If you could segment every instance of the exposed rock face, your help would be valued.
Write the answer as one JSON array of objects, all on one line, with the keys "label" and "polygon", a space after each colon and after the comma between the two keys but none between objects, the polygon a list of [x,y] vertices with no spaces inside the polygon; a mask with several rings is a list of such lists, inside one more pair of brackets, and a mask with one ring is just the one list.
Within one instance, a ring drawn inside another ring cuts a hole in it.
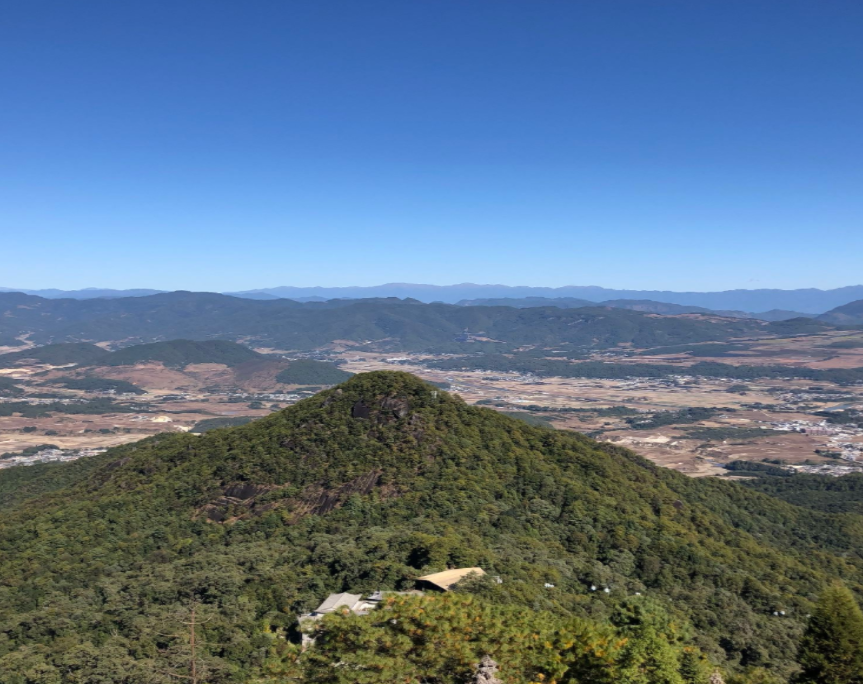
[{"label": "exposed rock face", "polygon": [[209,522],[223,522],[250,514],[261,514],[272,506],[265,508],[258,505],[258,499],[268,493],[281,487],[274,485],[258,485],[251,483],[238,483],[226,486],[222,491],[222,495],[202,507],[198,510],[197,515],[204,515]]},{"label": "exposed rock face", "polygon": [[367,419],[371,417],[371,409],[363,400],[359,400],[352,406],[351,416],[356,419]]},{"label": "exposed rock face", "polygon": [[408,400],[403,397],[386,397],[380,403],[381,409],[384,411],[391,411],[396,418],[403,418],[408,414],[410,407]]},{"label": "exposed rock face", "polygon": [[410,403],[406,397],[396,396],[388,396],[371,400],[361,399],[353,404],[351,411],[351,417],[358,419],[370,419],[379,424],[386,424],[406,417],[410,411]]},{"label": "exposed rock face", "polygon": [[258,485],[251,483],[241,483],[229,485],[224,488],[221,495],[198,509],[195,516],[204,516],[209,522],[222,523],[260,515],[277,508],[291,510],[291,521],[295,522],[304,516],[325,514],[341,506],[353,495],[367,495],[378,485],[382,472],[375,469],[338,486],[327,488],[317,484],[308,486],[298,495],[290,498],[260,501],[263,496],[283,488],[288,485]]},{"label": "exposed rock face", "polygon": [[724,680],[718,670],[710,676],[709,680],[709,684],[725,684]]},{"label": "exposed rock face", "polygon": [[343,395],[343,391],[341,388],[338,388],[327,397],[321,404],[322,408],[326,407],[330,405]]},{"label": "exposed rock face", "polygon": [[337,487],[329,489],[316,485],[306,488],[300,497],[286,502],[285,506],[293,511],[293,520],[295,521],[307,515],[321,515],[329,512],[339,507],[352,495],[365,495],[370,493],[378,483],[381,477],[381,471],[375,470],[360,476]]},{"label": "exposed rock face", "polygon": [[497,676],[498,665],[490,656],[485,655],[478,665],[476,671],[472,684],[504,684]]}]

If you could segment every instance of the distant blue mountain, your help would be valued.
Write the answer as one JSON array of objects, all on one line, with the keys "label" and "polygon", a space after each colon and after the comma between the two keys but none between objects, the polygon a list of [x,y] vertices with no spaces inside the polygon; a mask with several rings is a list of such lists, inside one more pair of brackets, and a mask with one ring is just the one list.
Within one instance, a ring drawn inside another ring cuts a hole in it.
[{"label": "distant blue mountain", "polygon": [[60,299],[64,298],[77,299],[114,298],[148,296],[165,292],[164,290],[146,289],[132,289],[122,290],[98,288],[88,288],[77,290],[44,289],[34,290],[11,288],[0,288],[0,292],[19,292],[50,299]]},{"label": "distant blue mountain", "polygon": [[[391,298],[408,298],[428,303],[435,302],[455,303],[479,299],[570,298],[596,302],[605,302],[611,300],[643,300],[723,311],[766,312],[777,310],[780,318],[791,312],[819,314],[863,298],[863,284],[828,290],[811,288],[794,290],[764,289],[747,290],[743,289],[714,292],[682,292],[639,290],[619,290],[594,286],[566,286],[558,288],[475,284],[467,283],[445,286],[403,283],[390,283],[382,285],[363,287],[301,287],[285,286],[227,293],[235,297],[264,300],[271,299],[289,299],[306,302],[340,299]],[[55,289],[31,290],[0,288],[4,292],[22,292],[52,299],[63,298],[80,299],[134,297],[156,294],[165,291],[146,289],[124,290],[92,288],[68,291]]]},{"label": "distant blue mountain", "polygon": [[383,285],[366,287],[294,287],[288,286],[268,288],[233,294],[240,296],[263,293],[296,300],[311,297],[330,298],[379,298],[388,297],[411,298],[424,302],[458,303],[463,300],[538,297],[558,298],[565,297],[597,302],[624,299],[646,300],[718,310],[732,310],[750,312],[762,312],[776,310],[818,314],[863,298],[863,284],[828,290],[811,288],[791,290],[769,289],[746,290],[742,289],[719,292],[681,292],[638,290],[620,290],[591,286],[566,286],[558,288],[494,285],[481,285],[468,283],[444,286],[400,283],[391,283]]}]

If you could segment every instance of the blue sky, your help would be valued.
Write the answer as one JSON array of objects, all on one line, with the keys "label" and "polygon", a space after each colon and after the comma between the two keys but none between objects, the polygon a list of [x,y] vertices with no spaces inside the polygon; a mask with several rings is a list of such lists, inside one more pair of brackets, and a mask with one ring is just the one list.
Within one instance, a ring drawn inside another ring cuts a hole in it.
[{"label": "blue sky", "polygon": [[26,288],[143,287],[224,291],[281,285],[368,285],[386,282],[471,282],[555,286],[570,284],[652,289],[701,290],[766,287],[834,287],[863,282],[863,2],[854,1],[664,0],[418,0],[413,2],[256,0],[34,1],[4,3],[0,34],[0,285]]}]

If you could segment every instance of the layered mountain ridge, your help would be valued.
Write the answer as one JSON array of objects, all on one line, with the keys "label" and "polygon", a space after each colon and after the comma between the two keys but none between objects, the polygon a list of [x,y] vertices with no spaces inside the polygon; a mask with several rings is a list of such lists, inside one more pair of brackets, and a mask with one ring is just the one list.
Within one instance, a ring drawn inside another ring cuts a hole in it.
[{"label": "layered mountain ridge", "polygon": [[[553,345],[563,344],[602,349],[623,344],[650,346],[719,340],[788,331],[801,321],[770,322],[697,313],[668,315],[605,307],[569,308],[546,307],[460,306],[394,299],[342,300],[301,303],[290,300],[250,300],[216,294],[179,292],[140,297],[83,300],[47,299],[15,293],[0,293],[0,339],[24,338],[39,345],[62,342],[121,342],[126,345],[180,338],[195,340],[226,339],[256,346],[293,350],[315,349],[336,342],[350,346],[375,346],[386,350],[481,351],[484,344],[507,346],[530,344]],[[804,319],[805,329],[829,328],[828,324]]]},{"label": "layered mountain ridge", "polygon": [[[426,303],[437,302],[455,303],[461,300],[489,299],[552,298],[574,298],[589,302],[597,302],[619,299],[652,300],[663,303],[702,307],[714,310],[766,311],[777,309],[817,314],[859,299],[863,298],[863,284],[824,290],[816,288],[782,289],[740,289],[712,292],[681,292],[662,290],[617,289],[594,286],[564,286],[560,287],[518,286],[466,283],[450,285],[437,285],[406,283],[388,283],[376,286],[332,287],[317,286],[311,287],[285,286],[224,293],[232,296],[256,299],[291,299],[299,301],[323,301],[336,298],[412,298]],[[79,290],[0,288],[0,292],[20,292],[47,298],[72,298],[81,299],[143,296],[165,292],[151,289],[122,290],[95,288]]]}]

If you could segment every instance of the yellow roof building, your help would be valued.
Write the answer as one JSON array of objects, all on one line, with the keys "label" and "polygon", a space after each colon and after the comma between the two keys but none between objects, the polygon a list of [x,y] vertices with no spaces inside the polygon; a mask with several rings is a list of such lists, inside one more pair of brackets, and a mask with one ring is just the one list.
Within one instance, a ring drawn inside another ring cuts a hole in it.
[{"label": "yellow roof building", "polygon": [[479,576],[485,576],[484,570],[479,567],[453,569],[431,574],[418,578],[419,581],[427,582],[445,591],[449,591],[453,586],[466,577],[472,574]]}]

